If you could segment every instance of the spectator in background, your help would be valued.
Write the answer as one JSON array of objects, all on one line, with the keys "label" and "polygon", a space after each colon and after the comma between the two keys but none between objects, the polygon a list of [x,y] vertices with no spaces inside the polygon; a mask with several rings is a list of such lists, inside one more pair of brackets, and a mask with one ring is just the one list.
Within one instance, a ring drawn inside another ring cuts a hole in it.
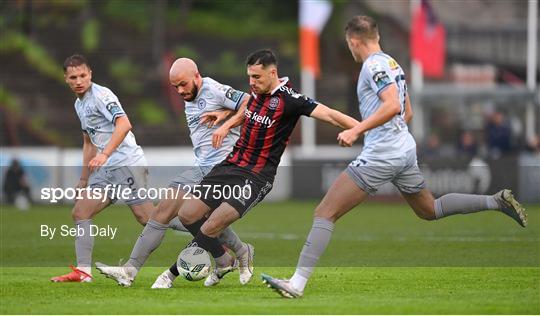
[{"label": "spectator in background", "polygon": [[488,118],[488,122],[486,126],[487,143],[489,155],[495,158],[497,158],[504,154],[511,152],[511,146],[512,130],[508,120],[503,112],[499,110],[497,110]]},{"label": "spectator in background", "polygon": [[471,157],[475,157],[478,153],[478,146],[475,138],[472,132],[470,131],[464,131],[460,136],[457,149],[458,151],[458,155],[462,156]]},{"label": "spectator in background", "polygon": [[420,154],[421,159],[427,159],[425,160],[435,159],[439,158],[441,153],[441,142],[439,136],[435,133],[431,133],[433,134],[430,134],[427,140],[424,144],[424,145],[420,147],[420,151],[419,156]]},{"label": "spectator in background", "polygon": [[537,134],[528,139],[526,146],[526,151],[529,153],[536,154],[540,154],[540,136]]},{"label": "spectator in background", "polygon": [[14,204],[18,195],[21,194],[22,198],[27,200],[23,203],[26,205],[31,201],[30,194],[30,187],[26,179],[24,171],[20,163],[17,159],[13,159],[9,167],[6,172],[3,185],[3,190],[5,194],[6,198],[6,202],[9,204]]}]

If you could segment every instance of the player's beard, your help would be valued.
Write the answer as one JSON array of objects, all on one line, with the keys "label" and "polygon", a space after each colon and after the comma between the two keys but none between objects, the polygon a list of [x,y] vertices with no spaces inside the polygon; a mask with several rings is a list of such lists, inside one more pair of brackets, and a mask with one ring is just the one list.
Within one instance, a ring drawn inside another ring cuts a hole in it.
[{"label": "player's beard", "polygon": [[184,101],[190,102],[194,100],[196,97],[198,93],[198,88],[194,80],[193,82],[193,87],[191,91],[190,90],[191,96],[192,97],[188,98],[184,97]]}]

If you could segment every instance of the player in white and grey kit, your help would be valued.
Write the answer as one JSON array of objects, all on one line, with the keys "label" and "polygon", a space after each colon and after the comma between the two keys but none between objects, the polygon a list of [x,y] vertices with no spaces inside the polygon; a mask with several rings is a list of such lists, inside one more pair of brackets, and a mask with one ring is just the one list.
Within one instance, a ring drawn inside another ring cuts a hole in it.
[{"label": "player in white and grey kit", "polygon": [[[198,71],[196,64],[192,60],[185,58],[180,58],[172,65],[169,76],[171,84],[185,100],[185,112],[196,159],[194,167],[183,172],[171,182],[170,186],[175,192],[160,202],[157,212],[153,214],[136,243],[131,254],[130,259],[124,266],[114,267],[96,263],[99,270],[108,277],[116,280],[120,285],[130,286],[151,252],[159,246],[163,238],[166,228],[166,224],[172,219],[177,218],[179,210],[184,201],[184,196],[191,186],[198,184],[207,173],[217,164],[224,160],[231,151],[239,136],[239,128],[232,128],[239,122],[243,121],[245,108],[248,98],[247,94],[220,83],[208,77],[202,78]],[[235,253],[236,258],[229,257],[220,265],[225,268],[213,271],[205,282],[206,287],[217,284],[224,275],[239,267],[240,273],[240,281],[243,285],[251,279],[253,272],[252,264],[254,251],[252,246],[241,241],[231,228],[227,228],[219,237],[220,244],[225,245]],[[178,273],[175,262],[171,267],[160,275],[151,288],[170,288]],[[222,124],[217,124],[232,112],[237,112]],[[205,121],[206,117],[212,120],[208,125]]]},{"label": "player in white and grey kit", "polygon": [[346,25],[346,41],[355,61],[363,63],[358,82],[357,91],[359,102],[359,107],[363,120],[354,128],[341,132],[338,137],[341,146],[350,146],[364,133],[364,147],[361,153],[335,181],[315,211],[313,225],[301,252],[295,273],[290,280],[273,278],[267,275],[262,276],[264,282],[281,295],[288,298],[301,297],[315,266],[328,244],[336,221],[342,216],[359,204],[370,194],[375,193],[380,186],[391,181],[399,190],[404,198],[419,217],[426,220],[434,220],[456,214],[465,214],[487,210],[498,210],[509,216],[522,226],[526,227],[526,215],[524,210],[514,198],[510,190],[503,190],[493,195],[447,194],[435,200],[429,190],[425,188],[425,181],[418,167],[416,157],[416,144],[406,125],[412,117],[412,110],[405,82],[405,76],[402,69],[396,61],[381,50],[377,25],[372,18],[365,16],[355,16]]},{"label": "player in white and grey kit", "polygon": [[[77,188],[101,189],[101,194],[107,194],[106,198],[93,198],[87,194],[82,194],[81,199],[77,199],[71,214],[78,232],[83,232],[76,237],[75,246],[77,261],[77,267],[72,267],[72,272],[50,279],[54,282],[88,282],[92,280],[91,271],[91,261],[94,239],[90,234],[90,228],[92,224],[92,218],[98,213],[116,200],[113,188],[125,190],[129,188],[129,196],[125,201],[139,222],[144,225],[155,208],[151,201],[140,199],[136,189],[146,188],[147,182],[147,162],[141,147],[137,145],[135,138],[131,130],[131,124],[116,95],[109,89],[92,82],[92,72],[85,57],[81,55],[74,55],[67,58],[64,64],[64,73],[66,82],[78,98],[75,102],[75,109],[80,120],[83,133],[83,163],[82,172]],[[175,220],[171,222],[168,226],[175,229],[185,231],[180,222]]]}]

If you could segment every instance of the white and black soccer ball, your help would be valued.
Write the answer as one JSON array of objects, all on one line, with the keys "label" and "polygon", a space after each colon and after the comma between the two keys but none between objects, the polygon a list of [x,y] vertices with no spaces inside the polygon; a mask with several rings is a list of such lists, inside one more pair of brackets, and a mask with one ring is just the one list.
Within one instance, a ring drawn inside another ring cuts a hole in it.
[{"label": "white and black soccer ball", "polygon": [[209,275],[212,265],[210,257],[207,251],[202,248],[198,247],[188,247],[183,250],[179,255],[177,261],[177,268],[181,276],[190,281],[197,281],[205,278]]}]

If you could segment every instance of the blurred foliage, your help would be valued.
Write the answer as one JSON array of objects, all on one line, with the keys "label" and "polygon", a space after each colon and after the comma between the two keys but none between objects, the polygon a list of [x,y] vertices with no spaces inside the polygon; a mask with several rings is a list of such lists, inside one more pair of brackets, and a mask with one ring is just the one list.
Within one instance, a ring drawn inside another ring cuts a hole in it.
[{"label": "blurred foliage", "polygon": [[200,55],[198,53],[193,47],[185,45],[178,45],[173,48],[174,58],[179,58],[183,57],[192,59],[197,60],[197,59]]},{"label": "blurred foliage", "polygon": [[19,126],[21,121],[26,120],[29,124],[32,133],[38,134],[41,138],[47,139],[48,142],[59,145],[68,145],[64,136],[60,133],[49,126],[46,126],[46,121],[43,116],[34,113],[30,116],[24,113],[19,99],[2,85],[0,85],[0,108],[3,108],[8,114],[11,122],[12,121]]},{"label": "blurred foliage", "polygon": [[229,77],[236,77],[244,75],[245,70],[245,66],[242,61],[238,60],[237,55],[232,51],[223,51],[215,62],[211,62],[204,64],[205,71],[212,74],[212,76]]},{"label": "blurred foliage", "polygon": [[137,104],[136,112],[138,116],[141,120],[143,124],[153,126],[158,126],[163,124],[168,121],[168,115],[162,106],[158,105],[157,103],[152,100],[148,99],[144,99]]},{"label": "blurred foliage", "polygon": [[0,54],[8,54],[21,53],[25,57],[26,61],[42,74],[59,82],[64,83],[63,72],[61,66],[49,55],[44,47],[22,34],[18,32],[9,32],[0,35],[3,38],[0,42]]},{"label": "blurred foliage", "polygon": [[149,30],[152,16],[151,14],[152,2],[150,1],[132,1],[114,0],[110,0],[105,2],[103,9],[104,13],[113,20],[120,21],[135,27],[140,32],[145,32]]},{"label": "blurred foliage", "polygon": [[88,5],[89,1],[87,0],[47,0],[49,1],[44,1],[42,2],[46,4],[57,9],[80,9]]},{"label": "blurred foliage", "polygon": [[137,94],[142,88],[143,84],[141,83],[141,79],[143,71],[142,68],[135,64],[128,58],[121,58],[123,59],[113,60],[109,66],[109,72],[112,77],[120,84],[120,88],[125,92],[131,94]]},{"label": "blurred foliage", "polygon": [[[212,11],[192,10],[188,16],[186,23],[187,28],[193,32],[200,32],[232,39],[244,39],[256,37],[261,38],[278,38],[285,41],[295,41],[297,38],[297,24],[296,20],[290,21],[272,21],[272,17],[262,16],[258,15],[259,10],[255,10],[249,14],[232,16],[226,12]],[[240,0],[239,3],[244,3]]]},{"label": "blurred foliage", "polygon": [[100,26],[99,22],[95,19],[90,19],[86,21],[81,31],[81,38],[84,49],[87,52],[94,52],[98,48],[100,39]]},{"label": "blurred foliage", "polygon": [[[254,45],[250,42],[263,45],[268,43],[280,51],[280,56],[297,60],[297,26],[298,6],[296,1],[267,0],[263,1],[247,0],[166,0],[162,3],[164,10],[161,15],[155,12],[156,3],[150,0],[110,0],[104,1],[86,0],[9,0],[0,2],[0,55],[6,61],[16,57],[18,64],[26,64],[37,72],[40,83],[45,78],[50,78],[59,83],[64,84],[61,63],[54,60],[52,56],[64,56],[66,51],[81,51],[89,55],[95,63],[95,70],[104,76],[103,82],[114,82],[114,89],[126,97],[126,102],[135,102],[136,124],[140,123],[158,127],[163,124],[171,124],[173,119],[168,113],[168,105],[159,103],[160,89],[145,90],[145,86],[156,86],[159,74],[155,69],[160,56],[150,56],[152,46],[140,45],[156,32],[163,32],[157,36],[163,49],[160,53],[172,53],[177,57],[187,57],[200,61],[203,73],[233,81],[238,78],[245,82],[245,49]],[[25,105],[28,98],[25,89],[27,81],[33,85],[37,78],[25,78],[13,82],[13,96],[0,86],[0,102],[4,108],[19,109],[17,101]],[[41,118],[25,119],[26,128],[62,129],[66,126],[47,126],[45,119],[62,113],[52,99],[43,101],[43,106],[51,107],[51,111]],[[177,119],[185,123],[185,116],[180,115]],[[160,27],[152,28],[154,22],[161,23]],[[53,97],[57,91],[50,91]]]},{"label": "blurred foliage", "polygon": [[12,94],[2,85],[0,85],[0,105],[10,112],[18,114],[21,114],[22,110],[20,106],[19,100]]}]

